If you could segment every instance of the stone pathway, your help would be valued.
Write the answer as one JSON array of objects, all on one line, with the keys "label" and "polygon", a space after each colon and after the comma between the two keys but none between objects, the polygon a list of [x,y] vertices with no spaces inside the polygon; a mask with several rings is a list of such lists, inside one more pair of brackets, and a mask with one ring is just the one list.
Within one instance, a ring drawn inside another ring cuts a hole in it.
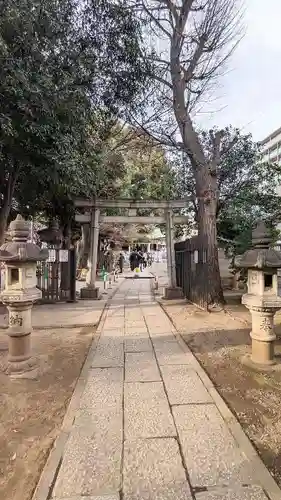
[{"label": "stone pathway", "polygon": [[206,381],[208,376],[201,379],[193,355],[178,340],[172,324],[159,305],[152,299],[149,279],[125,281],[112,299],[106,314],[80,403],[64,452],[62,460],[51,495],[51,499],[62,500],[264,500],[270,498],[281,498],[270,494],[262,480],[256,460],[247,458],[242,447],[238,445],[221,415]]}]

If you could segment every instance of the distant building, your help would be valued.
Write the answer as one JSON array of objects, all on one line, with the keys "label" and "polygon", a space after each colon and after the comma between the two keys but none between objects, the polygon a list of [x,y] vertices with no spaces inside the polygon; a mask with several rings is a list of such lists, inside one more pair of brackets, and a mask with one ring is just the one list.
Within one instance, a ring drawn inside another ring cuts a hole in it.
[{"label": "distant building", "polygon": [[281,164],[281,127],[274,131],[261,141],[258,143],[261,147],[262,156],[262,160],[265,162],[277,163]]},{"label": "distant building", "polygon": [[[279,163],[277,164],[281,165],[281,127],[274,131],[261,141],[260,140],[259,144],[261,148],[262,156],[262,162]],[[276,194],[281,196],[281,186],[276,186]],[[277,224],[277,229],[281,232],[281,223]],[[281,244],[281,241],[278,241],[278,245]]]}]

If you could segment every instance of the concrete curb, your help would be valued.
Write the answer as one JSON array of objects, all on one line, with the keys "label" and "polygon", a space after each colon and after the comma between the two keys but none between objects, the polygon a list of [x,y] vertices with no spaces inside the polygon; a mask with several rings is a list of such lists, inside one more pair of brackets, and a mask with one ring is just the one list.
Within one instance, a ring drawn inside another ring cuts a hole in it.
[{"label": "concrete curb", "polygon": [[251,464],[251,466],[255,473],[255,475],[259,480],[260,485],[264,490],[270,500],[281,500],[281,490],[271,474],[261,459],[252,443],[245,433],[240,424],[216,389],[214,385],[200,363],[185,342],[168,313],[164,308],[160,301],[155,298],[171,322],[176,332],[175,336],[184,352],[191,355],[192,362],[192,366],[199,376],[214,402],[217,407],[229,430],[239,447]]},{"label": "concrete curb", "polygon": [[[94,323],[85,323],[61,324],[53,324],[40,326],[36,324],[32,326],[32,330],[48,330],[63,329],[67,329],[72,328],[70,329],[76,328],[91,327],[95,327],[100,323],[98,322]],[[0,330],[6,330],[8,329],[8,325],[4,325],[6,326],[0,326]]]},{"label": "concrete curb", "polygon": [[109,295],[104,305],[103,309],[97,329],[93,337],[92,342],[83,366],[75,386],[72,396],[65,415],[62,424],[59,434],[52,447],[32,497],[32,500],[49,500],[57,476],[61,465],[64,450],[69,437],[72,426],[80,400],[87,382],[88,374],[91,367],[92,359],[96,349],[105,320],[106,314],[109,307],[109,303],[123,282],[121,279],[116,287]]}]

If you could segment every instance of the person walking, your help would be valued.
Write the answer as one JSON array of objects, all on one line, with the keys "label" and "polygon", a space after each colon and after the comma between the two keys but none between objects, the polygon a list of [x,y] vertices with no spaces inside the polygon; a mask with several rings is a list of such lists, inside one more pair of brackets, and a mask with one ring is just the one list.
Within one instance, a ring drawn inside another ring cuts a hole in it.
[{"label": "person walking", "polygon": [[143,255],[143,264],[144,268],[147,268],[148,262],[148,256],[147,252],[144,252]]},{"label": "person walking", "polygon": [[120,252],[119,258],[118,261],[118,265],[120,270],[120,274],[124,273],[123,272],[124,264],[124,260],[125,260],[123,252]]},{"label": "person walking", "polygon": [[133,270],[138,267],[139,263],[139,258],[138,254],[136,250],[133,250],[133,251],[130,256],[130,265],[131,271],[135,271]]},{"label": "person walking", "polygon": [[138,258],[140,270],[143,271],[144,265],[144,255],[142,251],[140,250],[138,253]]}]

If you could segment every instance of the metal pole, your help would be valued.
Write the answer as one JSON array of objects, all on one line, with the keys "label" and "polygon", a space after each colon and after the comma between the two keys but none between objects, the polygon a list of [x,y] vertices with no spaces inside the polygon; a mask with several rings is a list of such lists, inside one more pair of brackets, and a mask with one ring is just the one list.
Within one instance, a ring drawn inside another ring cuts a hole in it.
[{"label": "metal pole", "polygon": [[172,285],[175,289],[177,287],[176,272],[175,250],[174,244],[175,246],[174,237],[174,230],[173,217],[173,213],[171,210],[170,215],[170,222],[171,242],[171,259],[172,279]]}]

